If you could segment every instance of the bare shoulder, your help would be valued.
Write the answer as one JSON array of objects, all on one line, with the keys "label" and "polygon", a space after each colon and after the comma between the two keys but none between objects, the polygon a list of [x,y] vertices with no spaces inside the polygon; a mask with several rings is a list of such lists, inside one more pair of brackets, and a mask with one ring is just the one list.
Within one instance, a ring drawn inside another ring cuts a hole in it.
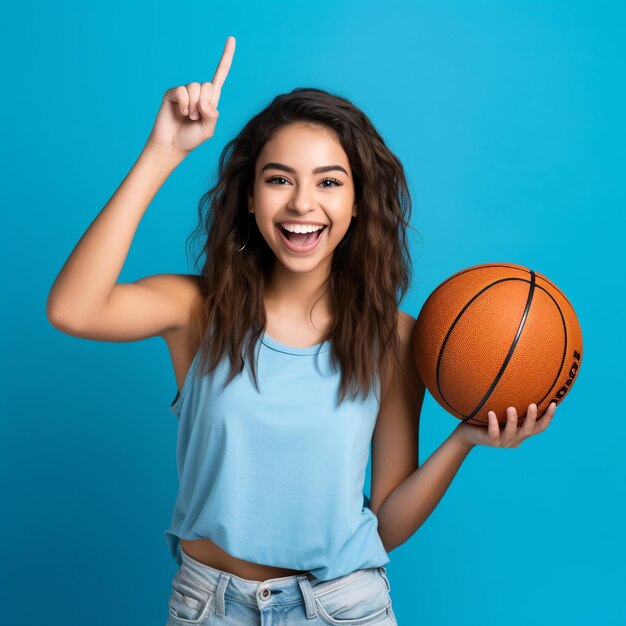
[{"label": "bare shoulder", "polygon": [[404,358],[406,364],[407,359],[412,362],[413,358],[413,338],[417,321],[415,317],[403,311],[399,311],[398,322],[398,335],[400,343],[400,348],[401,354]]},{"label": "bare shoulder", "polygon": [[405,312],[399,311],[398,333],[400,340],[401,363],[405,374],[408,377],[409,385],[421,390],[423,386],[417,370],[415,361],[413,339],[417,322],[416,318]]},{"label": "bare shoulder", "polygon": [[384,396],[391,394],[399,385],[401,378],[409,376],[415,377],[415,368],[413,352],[413,338],[416,321],[414,317],[404,311],[398,310],[397,323],[397,335],[399,343],[399,371],[395,371],[395,367],[385,370],[384,383]]},{"label": "bare shoulder", "polygon": [[402,340],[411,340],[413,335],[414,330],[416,321],[416,318],[407,313],[403,311],[399,310],[398,313],[398,333]]},{"label": "bare shoulder", "polygon": [[161,274],[164,287],[169,288],[172,295],[183,304],[190,305],[200,293],[200,276],[193,274]]},{"label": "bare shoulder", "polygon": [[[140,285],[145,288],[144,295],[144,302],[146,306],[152,304],[147,297],[148,292],[154,294],[155,300],[154,304],[159,304],[158,309],[162,315],[167,316],[168,323],[163,325],[160,334],[168,343],[188,334],[189,328],[191,323],[194,304],[200,295],[200,276],[193,274],[164,273],[152,275],[137,281],[132,285]],[[161,300],[156,300],[157,295],[161,296]],[[165,313],[169,307],[171,313]]]},{"label": "bare shoulder", "polygon": [[200,276],[193,274],[161,273],[163,274],[155,274],[136,282],[147,281],[153,281],[158,284],[164,289],[168,290],[170,294],[183,298],[188,297],[192,297],[200,291]]},{"label": "bare shoulder", "polygon": [[424,392],[424,386],[416,366],[413,339],[417,322],[416,318],[409,314],[399,310],[398,313],[398,327],[397,331],[399,342],[399,358],[400,372],[387,381],[386,389],[390,394],[398,391],[399,387],[404,387],[404,394],[416,394],[421,397]]},{"label": "bare shoulder", "polygon": [[188,334],[194,306],[201,294],[201,289],[200,276],[193,274],[161,274],[151,277],[159,280],[160,284],[160,288],[167,292],[168,296],[178,309],[180,319],[185,321],[171,330],[171,332],[162,334],[165,340],[169,342],[170,339],[176,340],[177,337]]}]

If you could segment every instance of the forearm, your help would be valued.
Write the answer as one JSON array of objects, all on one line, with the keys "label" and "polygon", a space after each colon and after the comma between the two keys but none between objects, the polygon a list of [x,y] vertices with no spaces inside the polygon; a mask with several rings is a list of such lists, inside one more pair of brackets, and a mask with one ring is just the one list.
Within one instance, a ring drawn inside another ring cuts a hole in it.
[{"label": "forearm", "polygon": [[48,319],[76,320],[96,313],[106,303],[122,269],[138,226],[147,208],[163,183],[184,157],[147,143],[134,165],[114,194],[80,239],[55,280],[47,300]]},{"label": "forearm", "polygon": [[453,432],[437,450],[414,472],[388,495],[382,504],[377,514],[378,520],[378,531],[387,552],[389,552],[409,539],[434,510],[446,491],[473,445],[465,442]]}]

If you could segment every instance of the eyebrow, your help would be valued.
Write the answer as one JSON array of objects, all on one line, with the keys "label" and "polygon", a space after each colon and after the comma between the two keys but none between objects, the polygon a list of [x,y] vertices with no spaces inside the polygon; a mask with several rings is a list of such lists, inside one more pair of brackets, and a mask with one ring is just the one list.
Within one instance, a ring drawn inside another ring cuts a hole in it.
[{"label": "eyebrow", "polygon": [[[261,170],[261,173],[268,169],[276,169],[284,171],[290,173],[295,174],[296,170],[286,165],[280,163],[274,162],[267,162]],[[338,170],[344,172],[347,176],[348,174],[345,168],[337,164],[333,164],[319,167],[314,169],[312,173],[315,174]]]}]

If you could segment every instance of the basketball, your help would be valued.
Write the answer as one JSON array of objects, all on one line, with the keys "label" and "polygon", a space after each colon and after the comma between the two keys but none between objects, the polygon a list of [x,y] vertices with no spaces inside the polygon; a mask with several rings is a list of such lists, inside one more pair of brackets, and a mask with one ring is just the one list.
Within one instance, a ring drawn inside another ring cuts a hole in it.
[{"label": "basketball", "polygon": [[554,283],[540,273],[519,265],[507,263],[493,263],[473,266],[462,270],[449,277],[429,295],[418,316],[413,337],[413,353],[418,371],[426,388],[445,410],[462,421],[478,425],[488,426],[488,412],[494,410],[500,424],[506,424],[506,407],[515,406],[519,425],[523,423],[529,404],[537,404],[537,420],[541,417],[551,402],[560,403],[572,387],[579,373],[583,354],[582,333],[576,314],[568,299]]}]

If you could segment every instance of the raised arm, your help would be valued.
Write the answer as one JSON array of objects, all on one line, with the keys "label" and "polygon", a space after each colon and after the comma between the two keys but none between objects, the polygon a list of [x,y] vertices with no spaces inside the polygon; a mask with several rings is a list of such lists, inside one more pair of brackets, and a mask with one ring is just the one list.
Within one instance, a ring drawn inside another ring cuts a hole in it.
[{"label": "raised arm", "polygon": [[117,281],[140,221],[159,188],[182,159],[170,151],[147,143],[140,156],[120,186],[80,239],[53,284],[47,300],[47,313],[49,321],[56,327],[71,334],[95,321],[110,304]]},{"label": "raised arm", "polygon": [[156,335],[183,323],[184,310],[176,304],[182,291],[188,290],[189,277],[165,274],[151,276],[129,284],[116,284],[141,219],[160,187],[188,153],[213,135],[219,114],[216,107],[231,63],[235,47],[234,37],[229,37],[212,82],[192,83],[167,90],[148,140],[136,162],[117,190],[80,239],[52,285],[47,302],[47,315],[50,322],[62,331],[82,337],[114,341],[130,341]]}]

